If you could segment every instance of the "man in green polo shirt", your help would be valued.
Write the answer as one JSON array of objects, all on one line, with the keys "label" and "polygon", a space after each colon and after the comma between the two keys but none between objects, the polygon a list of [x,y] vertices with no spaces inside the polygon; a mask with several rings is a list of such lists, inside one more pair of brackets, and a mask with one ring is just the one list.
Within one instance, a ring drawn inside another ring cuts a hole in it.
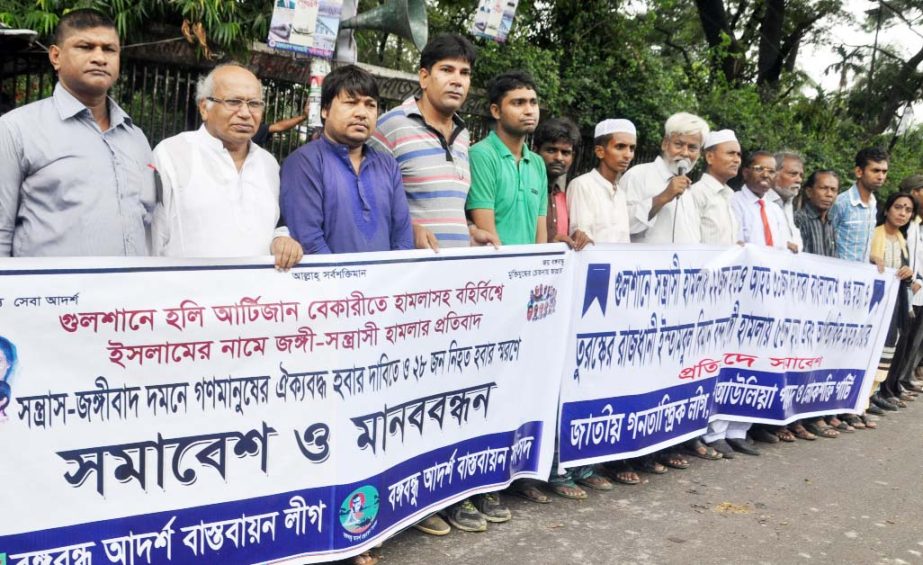
[{"label": "man in green polo shirt", "polygon": [[478,228],[498,235],[502,245],[547,243],[546,215],[547,211],[547,179],[544,163],[540,156],[529,150],[525,142],[526,136],[534,132],[539,120],[539,105],[534,81],[526,72],[512,71],[496,76],[487,87],[491,114],[497,122],[496,130],[470,148],[471,186],[467,197],[466,206],[472,220]]}]

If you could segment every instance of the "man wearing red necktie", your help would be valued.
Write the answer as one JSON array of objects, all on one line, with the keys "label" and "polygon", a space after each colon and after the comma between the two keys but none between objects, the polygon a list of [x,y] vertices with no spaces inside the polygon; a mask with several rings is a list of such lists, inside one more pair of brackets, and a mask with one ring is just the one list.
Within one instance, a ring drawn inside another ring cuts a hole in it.
[{"label": "man wearing red necktie", "polygon": [[781,209],[763,198],[772,187],[776,172],[774,156],[769,152],[760,150],[750,153],[745,162],[743,173],[745,185],[731,197],[731,207],[739,222],[738,241],[783,249],[787,248],[785,225],[785,218]]}]

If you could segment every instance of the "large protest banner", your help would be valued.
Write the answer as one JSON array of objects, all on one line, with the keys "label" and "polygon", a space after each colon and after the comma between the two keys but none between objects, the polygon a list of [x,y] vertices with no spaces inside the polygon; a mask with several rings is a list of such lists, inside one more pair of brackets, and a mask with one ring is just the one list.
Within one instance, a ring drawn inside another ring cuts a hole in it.
[{"label": "large protest banner", "polygon": [[0,371],[11,365],[0,391],[2,454],[0,461],[0,563],[192,563],[319,562],[355,555],[448,503],[504,486],[517,477],[547,478],[553,460],[554,421],[565,346],[561,331],[569,323],[573,273],[563,245],[439,252],[405,252],[309,257],[289,273],[277,272],[264,259],[236,262],[167,262],[156,260],[0,260]]},{"label": "large protest banner", "polygon": [[562,467],[640,456],[703,434],[710,420],[718,418],[744,422],[785,423],[807,416],[860,411],[864,406],[881,353],[899,286],[892,270],[880,275],[873,266],[752,246],[728,248],[612,245],[593,247],[575,255],[575,291],[574,318],[562,383],[560,423],[560,463]]}]

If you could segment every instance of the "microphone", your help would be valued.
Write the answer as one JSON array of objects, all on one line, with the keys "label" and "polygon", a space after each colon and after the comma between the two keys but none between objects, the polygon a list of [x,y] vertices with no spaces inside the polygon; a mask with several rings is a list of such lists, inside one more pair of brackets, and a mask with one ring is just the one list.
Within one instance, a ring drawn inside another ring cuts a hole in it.
[{"label": "microphone", "polygon": [[677,176],[684,176],[691,168],[691,162],[687,159],[682,159],[676,162],[677,168]]}]

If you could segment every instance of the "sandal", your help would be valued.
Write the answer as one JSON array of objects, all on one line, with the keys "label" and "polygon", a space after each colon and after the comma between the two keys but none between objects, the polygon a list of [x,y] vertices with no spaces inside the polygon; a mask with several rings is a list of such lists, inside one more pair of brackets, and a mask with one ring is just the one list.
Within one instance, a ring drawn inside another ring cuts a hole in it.
[{"label": "sandal", "polygon": [[542,504],[547,504],[551,502],[551,499],[534,484],[523,484],[512,490],[515,494],[531,502]]},{"label": "sandal", "polygon": [[868,429],[877,429],[878,426],[876,422],[873,421],[864,415],[863,414],[860,418],[864,424],[867,430]]},{"label": "sandal", "polygon": [[860,418],[859,416],[855,415],[848,415],[843,418],[846,423],[851,426],[855,429],[864,429],[867,427]]},{"label": "sandal", "polygon": [[605,467],[611,478],[617,482],[628,485],[635,485],[640,484],[641,480],[630,463],[623,461],[618,461],[607,464]]},{"label": "sandal", "polygon": [[810,441],[813,441],[817,439],[817,436],[809,431],[802,425],[792,430],[793,434],[799,439]]},{"label": "sandal", "polygon": [[689,453],[700,458],[708,460],[718,460],[724,457],[716,450],[712,447],[705,444],[699,439],[695,439],[686,443],[685,446]]},{"label": "sandal", "polygon": [[822,425],[815,422],[806,422],[803,424],[805,429],[819,437],[826,438],[836,438],[840,435],[836,430],[826,424]]},{"label": "sandal", "polygon": [[667,469],[664,465],[657,461],[654,456],[644,456],[641,460],[640,469],[645,472],[659,475],[667,473]]},{"label": "sandal", "polygon": [[781,441],[790,443],[796,441],[796,437],[794,433],[789,429],[785,427],[781,427],[775,432]]},{"label": "sandal", "polygon": [[379,562],[379,558],[370,554],[370,552],[366,551],[354,557],[349,561],[350,565],[375,565]]},{"label": "sandal", "polygon": [[597,491],[610,491],[614,489],[613,483],[603,476],[595,472],[587,477],[575,480],[578,485],[584,486]]},{"label": "sandal", "polygon": [[588,496],[587,492],[578,486],[572,481],[560,483],[549,483],[549,488],[556,494],[564,498],[572,500],[585,500]]},{"label": "sandal", "polygon": [[668,467],[681,470],[689,468],[690,464],[679,452],[673,451],[668,451],[660,454],[658,458],[660,463]]}]

